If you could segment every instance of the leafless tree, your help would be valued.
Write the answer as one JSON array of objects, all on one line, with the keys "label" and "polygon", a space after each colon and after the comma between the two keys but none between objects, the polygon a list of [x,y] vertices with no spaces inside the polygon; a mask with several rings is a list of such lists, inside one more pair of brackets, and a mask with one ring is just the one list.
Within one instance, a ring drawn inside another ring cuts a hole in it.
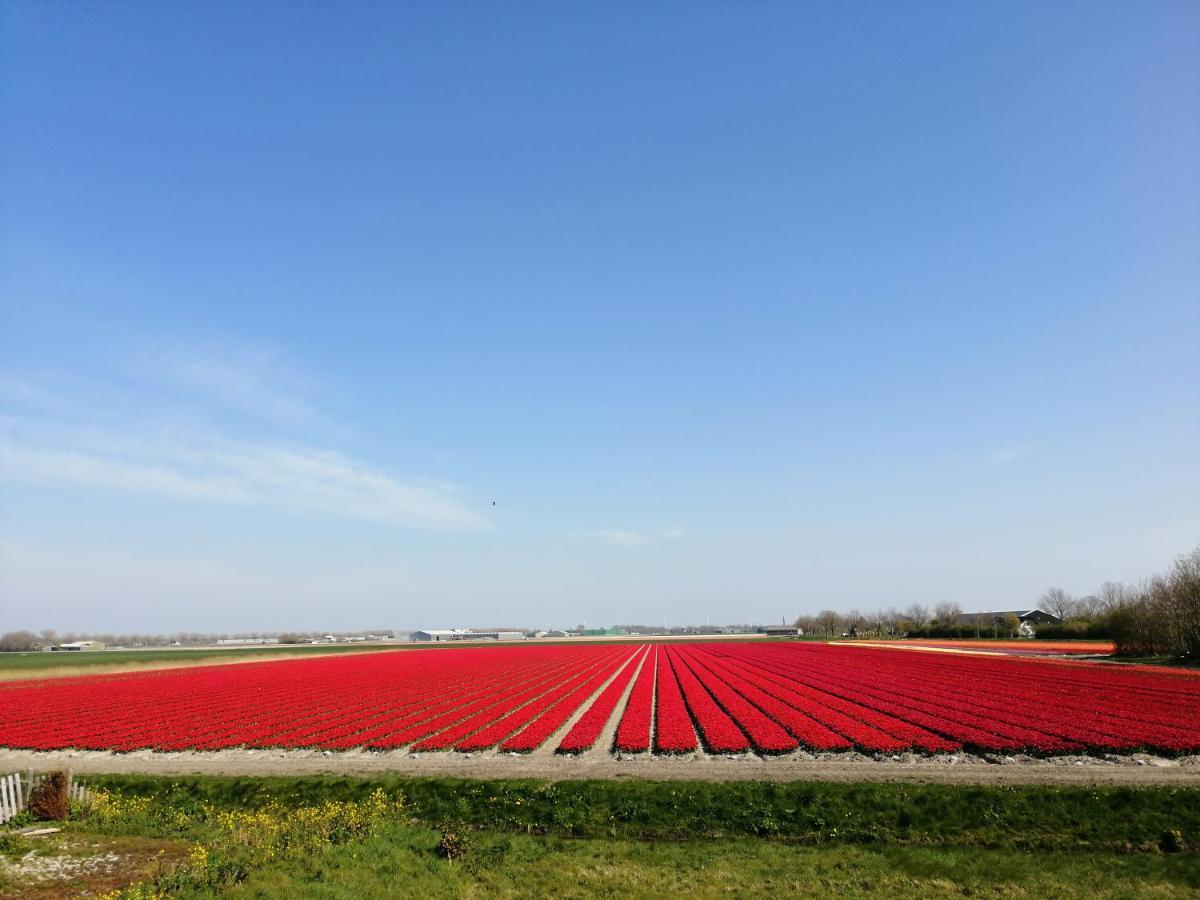
[{"label": "leafless tree", "polygon": [[1037,607],[1061,620],[1065,620],[1073,616],[1078,606],[1078,601],[1066,591],[1058,587],[1050,587],[1038,601]]},{"label": "leafless tree", "polygon": [[1100,612],[1110,612],[1123,606],[1137,596],[1137,591],[1129,586],[1118,581],[1105,581],[1096,592],[1096,597],[1100,602]]},{"label": "leafless tree", "polygon": [[864,616],[864,625],[868,634],[872,634],[877,636],[883,634],[885,629],[883,621],[883,613],[880,611],[875,611]]},{"label": "leafless tree", "polygon": [[961,607],[958,603],[951,601],[944,601],[937,604],[934,611],[934,618],[939,625],[944,626],[948,626],[957,624],[962,615],[962,611]]},{"label": "leafless tree", "polygon": [[1172,641],[1172,652],[1186,658],[1200,658],[1200,546],[1188,554],[1178,558],[1169,574],[1165,577],[1166,589],[1161,604],[1165,618],[1169,623]]},{"label": "leafless tree", "polygon": [[835,636],[841,631],[843,623],[843,617],[835,611],[826,609],[819,612],[816,617],[818,629],[821,633]]},{"label": "leafless tree", "polygon": [[28,630],[20,630],[0,635],[0,652],[17,652],[38,650],[40,646],[38,636]]},{"label": "leafless tree", "polygon": [[1167,656],[1194,659],[1200,658],[1200,546],[1187,554],[1178,558],[1169,572],[1152,577],[1135,589],[1123,585],[1107,584],[1101,588],[1100,596],[1112,603],[1106,618],[1117,645],[1118,654],[1135,656]]},{"label": "leafless tree", "polygon": [[851,633],[857,635],[863,631],[865,624],[865,618],[859,610],[855,609],[848,612],[844,619],[844,624]]},{"label": "leafless tree", "polygon": [[882,630],[887,634],[894,635],[897,633],[901,619],[901,613],[894,607],[889,607],[881,612],[879,617]]},{"label": "leafless tree", "polygon": [[923,628],[929,623],[930,617],[929,608],[919,603],[914,603],[905,610],[904,615],[913,628]]}]

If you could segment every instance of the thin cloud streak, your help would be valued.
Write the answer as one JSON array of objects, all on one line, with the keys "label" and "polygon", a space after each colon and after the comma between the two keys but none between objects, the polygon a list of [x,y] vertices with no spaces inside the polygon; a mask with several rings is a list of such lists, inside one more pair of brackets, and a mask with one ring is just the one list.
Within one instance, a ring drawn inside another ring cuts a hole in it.
[{"label": "thin cloud streak", "polygon": [[0,476],[7,480],[80,486],[178,500],[234,504],[257,504],[437,530],[477,530],[489,527],[489,522],[462,502],[445,486],[403,482],[335,452],[229,441],[218,438],[168,436],[142,441],[102,434],[82,447],[75,441],[67,448],[45,438],[21,439],[0,431]]},{"label": "thin cloud streak", "polygon": [[276,424],[291,426],[311,426],[328,424],[311,399],[319,386],[315,379],[305,375],[289,362],[281,350],[273,345],[259,342],[231,343],[210,342],[199,346],[178,342],[167,342],[157,347],[142,360],[142,365],[152,378],[203,398],[209,401]]},{"label": "thin cloud streak", "polygon": [[1026,449],[1018,447],[1006,447],[994,450],[988,457],[988,462],[993,465],[1006,465],[1020,458],[1026,454]]},{"label": "thin cloud streak", "polygon": [[[12,373],[0,373],[0,411],[14,413],[0,416],[0,480],[61,485],[157,497],[165,500],[250,505],[325,514],[435,530],[477,530],[491,527],[487,519],[467,505],[455,484],[414,478],[402,479],[325,447],[334,428],[312,402],[321,385],[289,363],[281,352],[270,344],[215,342],[198,345],[160,340],[150,352],[136,354],[126,373],[136,376],[132,386],[102,379],[53,385],[48,389]],[[310,434],[302,443],[278,439],[272,432],[248,422],[193,426],[183,430],[169,423],[222,408]],[[231,437],[228,427],[254,428],[252,433]],[[178,393],[164,406],[162,388]]]},{"label": "thin cloud streak", "polygon": [[637,531],[625,529],[599,529],[590,533],[601,541],[620,546],[643,546],[651,544],[682,539],[684,535],[681,529],[668,529],[656,531]]}]

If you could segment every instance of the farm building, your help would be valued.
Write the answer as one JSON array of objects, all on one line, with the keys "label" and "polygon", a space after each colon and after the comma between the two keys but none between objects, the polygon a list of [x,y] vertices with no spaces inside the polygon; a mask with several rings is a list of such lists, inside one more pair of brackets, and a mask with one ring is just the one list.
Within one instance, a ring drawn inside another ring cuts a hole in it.
[{"label": "farm building", "polygon": [[412,632],[411,639],[418,642],[471,641],[482,640],[525,640],[524,632],[510,631],[475,632],[462,629],[432,629]]},{"label": "farm building", "polygon": [[769,636],[784,637],[795,637],[800,636],[804,633],[800,627],[783,625],[769,625],[764,628],[764,632]]},{"label": "farm building", "polygon": [[1022,624],[1038,625],[1043,624],[1061,624],[1061,618],[1039,609],[967,613],[960,615],[959,623],[964,625],[985,624],[990,627],[994,624],[1002,624],[1009,615],[1013,616]]},{"label": "farm building", "polygon": [[59,644],[51,648],[53,651],[84,651],[101,650],[105,649],[105,643],[98,641],[94,641],[86,640],[84,641],[76,641]]},{"label": "farm building", "polygon": [[467,632],[462,629],[432,629],[428,630],[419,630],[412,633],[411,640],[418,642],[435,642],[461,640],[468,639]]}]

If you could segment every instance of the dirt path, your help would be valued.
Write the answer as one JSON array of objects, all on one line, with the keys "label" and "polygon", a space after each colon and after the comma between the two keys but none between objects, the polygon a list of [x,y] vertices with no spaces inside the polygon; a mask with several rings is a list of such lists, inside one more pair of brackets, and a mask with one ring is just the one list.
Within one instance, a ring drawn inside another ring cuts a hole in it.
[{"label": "dirt path", "polygon": [[444,776],[490,779],[525,778],[556,780],[631,778],[658,780],[743,780],[844,782],[863,781],[964,784],[1163,785],[1200,787],[1200,756],[1167,759],[1145,755],[1100,757],[1060,757],[1043,761],[1025,757],[982,757],[966,754],[923,756],[908,754],[879,758],[854,754],[810,754],[800,751],[778,757],[689,755],[669,758],[640,755],[583,754],[578,756],[440,752],[427,753],[350,751],[337,753],[316,751],[232,750],[212,752],[154,753],[146,750],[127,754],[86,751],[37,752],[0,749],[0,773],[29,769],[44,770],[68,768],[76,774],[102,774],[293,776],[318,774]]},{"label": "dirt path", "polygon": [[653,666],[653,647],[650,647],[639,659],[635,660],[635,668],[613,711],[592,747],[579,756],[591,759],[601,759],[608,756],[610,750],[613,746],[617,729],[626,709],[634,686],[644,667],[648,665]]},{"label": "dirt path", "polygon": [[[598,687],[592,693],[553,734],[529,755],[538,757],[550,757],[566,735],[591,707],[596,700],[631,662],[640,650],[640,648],[622,658],[621,662],[606,680]],[[496,756],[498,751],[491,751],[490,755]]]},{"label": "dirt path", "polygon": [[186,841],[131,837],[119,837],[73,833],[28,838],[20,856],[0,856],[0,881],[7,881],[7,890],[0,891],[3,897],[26,900],[60,900],[64,897],[107,896],[114,891],[154,875],[169,866],[188,858],[189,845]]}]

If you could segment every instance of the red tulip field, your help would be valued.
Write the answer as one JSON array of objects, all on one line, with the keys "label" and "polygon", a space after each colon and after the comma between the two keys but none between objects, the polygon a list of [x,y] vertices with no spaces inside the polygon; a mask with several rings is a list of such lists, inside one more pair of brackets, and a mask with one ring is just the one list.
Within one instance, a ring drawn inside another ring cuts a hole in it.
[{"label": "red tulip field", "polygon": [[0,748],[201,751],[235,748],[296,748],[437,751],[688,754],[694,752],[778,755],[793,751],[942,752],[965,750],[1046,754],[1148,750],[1161,753],[1200,752],[1200,677],[1186,673],[1076,661],[941,653],[814,643],[727,642],[706,644],[590,644],[423,649],[32,681],[0,682]]}]

